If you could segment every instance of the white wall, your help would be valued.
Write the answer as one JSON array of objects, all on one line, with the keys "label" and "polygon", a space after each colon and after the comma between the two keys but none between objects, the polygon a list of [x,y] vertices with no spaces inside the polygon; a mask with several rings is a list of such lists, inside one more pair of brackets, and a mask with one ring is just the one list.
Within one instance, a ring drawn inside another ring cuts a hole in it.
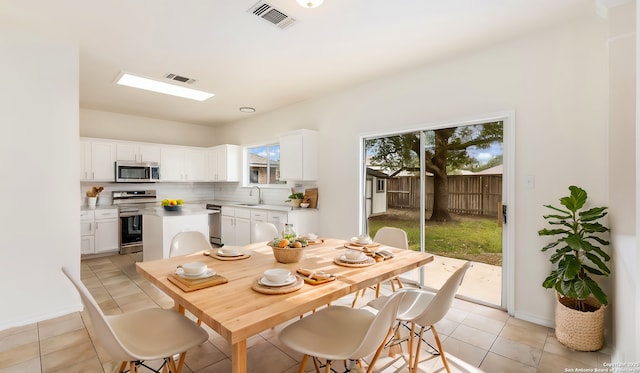
[{"label": "white wall", "polygon": [[[358,231],[358,202],[353,193],[358,188],[359,136],[365,134],[384,133],[425,127],[491,113],[514,110],[516,121],[515,157],[516,203],[515,227],[515,310],[516,316],[546,325],[553,325],[554,294],[542,288],[541,283],[551,269],[546,254],[539,252],[544,242],[535,232],[545,225],[543,204],[553,203],[568,192],[568,185],[576,184],[586,188],[594,205],[606,204],[608,200],[608,186],[606,182],[607,154],[607,77],[606,24],[593,16],[558,29],[549,29],[535,35],[375,81],[320,99],[308,101],[220,128],[218,134],[222,142],[259,142],[288,130],[300,128],[318,129],[320,133],[319,193],[322,199],[321,232],[338,237],[349,237]],[[524,189],[524,175],[534,175],[536,184],[534,189]]]},{"label": "white wall", "polygon": [[636,303],[628,301],[629,295],[636,293],[637,277],[636,210],[636,163],[633,151],[635,147],[636,87],[635,2],[624,5],[609,10],[610,34],[608,43],[609,55],[609,154],[608,176],[610,189],[609,218],[612,234],[611,246],[612,252],[612,262],[609,266],[612,271],[613,290],[609,294],[612,326],[614,331],[611,340],[615,347],[612,354],[612,361],[621,362],[637,361],[639,355],[635,355],[638,343],[635,334],[626,331],[638,329]]},{"label": "white wall", "polygon": [[207,147],[222,144],[216,141],[216,131],[214,127],[135,116],[110,112],[87,109],[80,109],[80,136],[110,139],[157,143],[164,144],[195,146]]},{"label": "white wall", "polygon": [[73,47],[28,40],[0,28],[0,70],[7,72],[0,83],[0,120],[3,140],[0,149],[0,193],[2,197],[0,247],[0,262],[2,266],[0,273],[0,297],[3,305],[0,309],[0,330],[41,320],[81,309],[79,298],[59,269],[67,265],[78,277],[80,265],[79,191],[78,174],[79,170],[78,111],[78,50]]}]

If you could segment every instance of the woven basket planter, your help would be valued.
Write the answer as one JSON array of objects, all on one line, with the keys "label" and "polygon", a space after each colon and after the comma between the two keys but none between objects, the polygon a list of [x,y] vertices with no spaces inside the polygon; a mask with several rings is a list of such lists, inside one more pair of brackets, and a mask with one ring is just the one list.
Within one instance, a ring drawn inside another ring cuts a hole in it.
[{"label": "woven basket planter", "polygon": [[565,305],[573,302],[572,300],[556,295],[556,302],[555,321],[556,327],[555,332],[557,340],[564,345],[572,349],[580,351],[596,351],[602,348],[604,341],[604,314],[605,308],[593,298],[589,298],[584,301],[587,305],[592,307],[596,311],[588,312],[579,311]]},{"label": "woven basket planter", "polygon": [[304,250],[301,248],[278,248],[272,246],[273,252],[275,258],[278,262],[287,264],[288,263],[294,263],[298,262],[303,258]]}]

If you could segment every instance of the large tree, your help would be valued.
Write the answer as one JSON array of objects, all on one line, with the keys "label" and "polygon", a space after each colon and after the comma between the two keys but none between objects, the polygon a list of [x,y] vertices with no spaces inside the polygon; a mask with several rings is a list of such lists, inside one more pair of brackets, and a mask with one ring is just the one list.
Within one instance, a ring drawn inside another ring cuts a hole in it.
[{"label": "large tree", "polygon": [[417,132],[369,140],[367,144],[367,151],[373,154],[370,160],[372,165],[380,166],[394,175],[403,170],[419,171],[419,157],[424,154],[426,172],[433,173],[434,187],[434,202],[432,215],[429,220],[444,222],[451,220],[448,207],[448,171],[471,167],[477,165],[477,160],[470,155],[468,150],[472,148],[485,149],[498,142],[502,142],[503,136],[503,122],[492,122],[483,124],[454,127],[426,131],[427,143],[423,152],[420,148],[420,136]]}]

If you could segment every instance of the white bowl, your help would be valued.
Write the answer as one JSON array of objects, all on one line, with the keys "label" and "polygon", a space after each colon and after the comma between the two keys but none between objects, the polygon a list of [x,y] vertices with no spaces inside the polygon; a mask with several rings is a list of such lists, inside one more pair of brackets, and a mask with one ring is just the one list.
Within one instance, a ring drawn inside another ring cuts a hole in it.
[{"label": "white bowl", "polygon": [[288,270],[279,268],[272,268],[274,269],[269,269],[263,272],[264,277],[270,282],[275,283],[282,283],[286,281],[292,273]]},{"label": "white bowl", "polygon": [[235,255],[240,253],[240,251],[235,247],[222,247],[219,249],[220,253],[221,253],[225,255]]},{"label": "white bowl", "polygon": [[307,208],[311,205],[308,203],[301,203],[300,206],[302,208]]},{"label": "white bowl", "polygon": [[191,262],[183,264],[182,263],[181,267],[186,275],[190,275],[194,276],[199,275],[205,272],[207,268],[207,264],[206,263],[198,262]]},{"label": "white bowl", "polygon": [[345,257],[350,260],[357,260],[361,259],[366,255],[360,251],[356,250],[347,250],[345,253]]}]

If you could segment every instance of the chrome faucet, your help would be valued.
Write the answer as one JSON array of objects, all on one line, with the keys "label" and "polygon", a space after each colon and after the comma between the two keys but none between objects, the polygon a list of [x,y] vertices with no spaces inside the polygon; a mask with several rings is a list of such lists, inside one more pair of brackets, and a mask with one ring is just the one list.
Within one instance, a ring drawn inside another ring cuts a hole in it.
[{"label": "chrome faucet", "polygon": [[253,188],[259,189],[258,190],[258,204],[262,204],[263,203],[262,198],[261,191],[260,187],[253,185],[250,190],[250,194],[248,195],[252,196]]}]

